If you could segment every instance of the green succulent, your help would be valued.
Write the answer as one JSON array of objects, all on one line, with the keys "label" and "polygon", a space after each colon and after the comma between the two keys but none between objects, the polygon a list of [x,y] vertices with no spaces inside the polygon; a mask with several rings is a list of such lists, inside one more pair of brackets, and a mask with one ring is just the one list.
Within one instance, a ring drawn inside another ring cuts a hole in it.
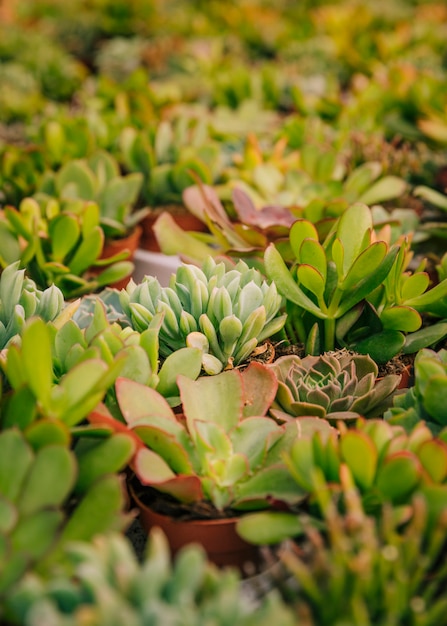
[{"label": "green succulent", "polygon": [[378,381],[378,366],[368,355],[349,353],[345,349],[316,356],[308,355],[303,358],[293,355],[280,357],[270,366],[278,379],[278,391],[270,412],[276,419],[290,419],[290,417],[315,416],[329,420],[350,419],[362,416],[367,418],[381,416],[383,412],[391,403],[393,394],[400,381],[400,376],[391,374]]},{"label": "green succulent", "polygon": [[[109,290],[103,294],[108,306],[98,297],[91,296],[86,306],[82,302],[72,319],[63,324],[54,335],[52,349],[54,374],[58,379],[67,374],[74,367],[87,359],[99,359],[112,368],[116,361],[121,361],[121,376],[156,389],[173,405],[179,404],[179,392],[176,382],[177,375],[182,374],[193,379],[200,375],[202,362],[202,352],[198,348],[186,347],[175,351],[160,363],[159,354],[159,335],[163,314],[156,314],[146,329],[140,333],[126,325],[122,327],[118,321],[111,321],[108,316],[113,317],[112,311],[116,312],[112,304],[119,296],[117,290]],[[114,391],[113,384],[107,391],[107,400],[113,403]],[[92,304],[94,310],[88,312]],[[84,325],[81,329],[79,322]]]},{"label": "green succulent", "polygon": [[228,271],[223,262],[216,263],[210,256],[200,268],[192,265],[182,265],[171,278],[169,287],[162,287],[155,277],[146,276],[138,286],[132,283],[121,294],[122,308],[131,321],[132,327],[141,332],[146,329],[155,315],[162,312],[163,318],[159,334],[160,356],[165,357],[186,345],[198,347],[204,352],[203,367],[209,373],[216,373],[230,365],[237,365],[246,359],[259,343],[281,330],[285,322],[285,315],[278,315],[282,301],[274,284],[266,282],[259,271],[249,267],[241,260]]},{"label": "green succulent", "polygon": [[110,153],[104,150],[99,150],[85,159],[76,159],[67,162],[56,172],[47,171],[38,190],[38,198],[41,193],[47,198],[53,198],[64,201],[75,201],[94,202],[98,205],[100,213],[99,220],[106,237],[117,238],[125,236],[140,221],[148,214],[148,208],[134,210],[140,193],[143,180],[143,174],[137,172],[126,175],[121,175],[118,163]]},{"label": "green succulent", "polygon": [[[72,367],[67,367],[58,380],[54,368],[56,362],[53,356],[53,338],[58,329],[39,318],[33,318],[27,321],[22,331],[20,345],[13,343],[1,354],[0,365],[3,374],[5,406],[2,418],[4,426],[18,426],[25,429],[43,416],[60,422],[70,428],[79,425],[103,398],[106,392],[112,385],[125,363],[125,353],[113,359],[104,360],[97,352],[86,352],[83,358],[73,359]],[[38,367],[36,367],[36,355],[38,355]],[[68,322],[71,329],[73,323]],[[77,347],[72,351],[76,353]],[[61,337],[66,337],[64,332]]]},{"label": "green succulent", "polygon": [[[126,260],[129,252],[124,252],[105,259],[101,258],[104,242],[104,233],[100,225],[99,207],[96,203],[78,200],[61,203],[54,199],[45,199],[40,196],[40,202],[33,198],[24,198],[17,209],[8,205],[3,211],[3,218],[0,222],[0,239],[2,246],[0,261],[3,267],[19,260],[22,267],[26,268],[28,276],[33,279],[41,289],[53,284],[60,288],[66,298],[73,298],[83,294],[93,292],[110,283],[128,276],[133,270],[133,264]],[[92,267],[101,269],[95,277],[91,271]]]},{"label": "green succulent", "polygon": [[238,523],[238,531],[246,539],[255,543],[275,543],[283,539],[299,535],[303,528],[303,519],[310,516],[319,518],[318,503],[322,495],[319,491],[325,485],[326,492],[338,494],[341,511],[346,504],[340,494],[344,481],[348,480],[359,490],[365,510],[369,514],[380,516],[380,507],[386,503],[392,503],[405,521],[405,508],[416,494],[422,494],[427,501],[429,521],[433,522],[447,504],[447,430],[435,437],[424,423],[420,423],[406,434],[403,428],[378,419],[367,420],[360,418],[354,428],[340,427],[341,431],[314,432],[296,439],[284,457],[287,467],[299,486],[310,495],[302,520],[299,514],[270,512],[253,514]]},{"label": "green succulent", "polygon": [[291,227],[289,236],[293,259],[289,267],[278,248],[271,243],[265,251],[264,260],[267,274],[276,284],[279,292],[286,298],[287,321],[286,332],[294,342],[304,342],[307,353],[316,354],[342,346],[370,356],[378,363],[386,362],[401,351],[410,353],[439,341],[446,335],[447,325],[444,320],[423,329],[420,311],[436,315],[438,303],[444,301],[447,291],[447,279],[430,288],[429,274],[423,271],[424,263],[413,272],[407,270],[410,257],[411,239],[390,245],[384,240],[377,240],[373,226],[372,213],[368,205],[357,203],[346,209],[320,243],[320,236],[314,224],[307,220],[298,220]]},{"label": "green succulent", "polygon": [[[43,572],[50,562],[55,560],[66,542],[77,540],[89,541],[97,533],[123,529],[128,520],[124,514],[125,498],[121,479],[115,474],[124,468],[134,450],[135,444],[127,434],[113,435],[106,441],[89,440],[79,440],[73,450],[69,431],[60,424],[44,417],[22,432],[17,427],[3,429],[0,435],[0,619],[3,613],[4,602],[17,582],[28,572],[39,570]],[[103,456],[100,461],[91,457]]]},{"label": "green succulent", "polygon": [[414,385],[405,394],[397,395],[394,399],[392,407],[387,410],[384,416],[386,420],[392,424],[399,424],[408,430],[421,421],[427,424],[433,432],[438,432],[447,425],[447,420],[445,408],[445,401],[447,397],[447,350],[442,349],[437,352],[429,349],[421,349],[416,356],[414,363]]},{"label": "green succulent", "polygon": [[53,321],[57,325],[68,312],[64,313],[65,303],[62,292],[54,285],[42,291],[38,289],[34,281],[25,276],[25,270],[19,269],[19,263],[17,262],[5,267],[0,276],[0,349],[7,347],[10,342],[20,335],[26,320],[33,316],[37,316],[47,322]]},{"label": "green succulent", "polygon": [[[141,484],[173,497],[176,501],[192,505],[203,500],[209,502],[219,511],[235,509],[267,508],[272,500],[293,503],[301,499],[301,491],[286,470],[282,456],[298,433],[294,423],[281,426],[265,415],[274,397],[277,383],[273,373],[260,363],[252,362],[244,372],[234,369],[212,376],[203,376],[193,381],[182,375],[177,377],[184,419],[178,419],[164,399],[154,390],[123,378],[116,380],[116,397],[123,418],[117,422],[100,407],[88,417],[94,425],[110,426],[120,432],[125,422],[137,441],[137,450],[131,466]],[[314,418],[306,425],[310,433],[316,429],[330,429],[326,421]]]},{"label": "green succulent", "polygon": [[282,603],[277,593],[272,590],[255,608],[247,596],[242,593],[236,571],[219,571],[207,562],[204,552],[198,545],[185,547],[172,563],[165,537],[157,527],[151,531],[143,562],[139,563],[125,537],[114,534],[96,537],[91,544],[77,542],[67,546],[65,554],[65,572],[55,572],[46,577],[29,576],[11,592],[6,603],[6,612],[12,624],[27,624],[34,626],[39,622],[79,626],[89,623],[98,626],[143,626],[149,624],[156,626],[203,626],[211,623],[216,626],[229,626],[236,623],[242,626],[267,626],[273,619],[285,626],[291,626],[295,623],[292,611]]},{"label": "green succulent", "polygon": [[379,521],[365,512],[358,492],[348,478],[344,482],[343,489],[346,511],[340,514],[333,500],[321,498],[319,505],[326,529],[322,532],[307,526],[305,537],[299,542],[306,547],[305,554],[285,548],[281,552],[281,559],[295,583],[287,585],[288,599],[300,616],[305,614],[308,626],[343,626],[347,624],[366,624],[378,626],[385,624],[407,624],[411,626],[434,626],[444,621],[447,608],[447,600],[443,591],[447,582],[447,572],[443,558],[447,525],[445,510],[433,524],[429,519],[429,505],[422,495],[415,496],[409,504],[405,524],[400,523],[396,508],[389,504],[382,506]]}]

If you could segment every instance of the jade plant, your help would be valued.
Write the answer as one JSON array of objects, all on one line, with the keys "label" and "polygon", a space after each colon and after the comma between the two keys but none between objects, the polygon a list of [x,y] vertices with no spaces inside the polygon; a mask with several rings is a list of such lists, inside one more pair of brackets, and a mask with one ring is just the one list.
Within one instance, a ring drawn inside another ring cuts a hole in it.
[{"label": "jade plant", "polygon": [[[0,239],[2,243],[2,252],[0,259],[2,266],[19,261],[22,267],[26,268],[28,276],[35,281],[39,289],[54,284],[59,288],[67,299],[97,290],[113,282],[128,276],[133,270],[133,264],[127,260],[128,250],[105,259],[101,258],[105,238],[100,222],[99,206],[95,203],[76,200],[61,202],[55,199],[41,199],[39,203],[35,198],[25,198],[17,208],[6,206],[2,212],[0,222]],[[92,268],[100,272],[93,275]]]},{"label": "jade plant", "polygon": [[422,421],[434,432],[438,432],[447,426],[447,421],[445,407],[445,400],[447,392],[447,352],[444,348],[437,351],[422,348],[417,354],[414,363],[414,384],[405,394],[396,396],[393,402],[393,406],[387,410],[383,417],[392,424],[399,424],[408,430],[414,427],[414,425]]},{"label": "jade plant", "polygon": [[250,599],[242,593],[236,571],[219,571],[209,563],[200,547],[189,545],[172,562],[166,540],[160,529],[154,528],[151,532],[145,554],[140,564],[127,540],[118,534],[97,536],[92,543],[74,541],[65,549],[63,573],[55,568],[47,576],[30,575],[12,590],[5,603],[5,614],[12,624],[34,624],[37,620],[69,626],[80,626],[86,622],[100,626],[116,624],[169,626],[204,626],[211,623],[220,626],[236,623],[242,626],[266,626],[275,620],[285,626],[292,626],[295,622],[292,610],[284,605],[277,592],[272,591],[255,607]]},{"label": "jade plant", "polygon": [[447,602],[444,591],[447,580],[447,571],[443,558],[447,525],[445,510],[434,521],[430,521],[429,505],[422,495],[416,495],[408,505],[405,524],[399,521],[396,508],[388,503],[382,507],[379,521],[366,513],[357,490],[346,476],[342,484],[346,510],[343,514],[339,512],[333,499],[320,495],[319,506],[325,525],[324,532],[307,525],[301,544],[307,545],[305,552],[294,551],[292,547],[282,549],[280,557],[295,584],[288,583],[285,590],[289,601],[308,626],[341,626],[347,624],[366,624],[378,626],[385,624],[407,624],[413,626],[434,626],[443,622],[447,608]]},{"label": "jade plant", "polygon": [[[277,383],[273,373],[260,363],[252,362],[244,372],[234,369],[212,376],[201,377],[193,381],[181,375],[177,377],[184,418],[179,420],[164,399],[154,390],[123,378],[118,379],[116,385],[117,402],[122,415],[121,421],[112,418],[103,407],[92,412],[88,419],[95,425],[110,426],[118,431],[131,432],[137,441],[137,451],[130,465],[141,485],[152,488],[159,494],[167,494],[191,507],[203,501],[210,503],[216,512],[268,508],[272,502],[294,503],[302,499],[302,492],[288,471],[281,457],[298,433],[295,423],[281,426],[265,415],[274,397]],[[327,422],[313,418],[303,427],[311,432],[316,429],[331,429]]]},{"label": "jade plant", "polygon": [[42,291],[38,289],[34,281],[25,276],[25,270],[19,268],[19,262],[6,266],[0,276],[0,349],[5,348],[20,335],[26,320],[33,316],[39,317],[46,322],[52,321],[56,324],[61,323],[65,316],[70,313],[70,307],[66,307],[62,292],[54,285]]},{"label": "jade plant", "polygon": [[276,284],[279,292],[287,299],[286,309],[288,314],[286,330],[291,340],[304,342],[307,353],[317,354],[339,347],[346,347],[361,353],[368,353],[378,362],[386,362],[401,351],[412,352],[441,340],[445,335],[447,327],[443,321],[423,329],[420,310],[425,312],[436,311],[436,304],[447,294],[447,280],[431,288],[428,274],[420,268],[410,273],[407,268],[411,255],[409,240],[390,245],[384,240],[376,240],[371,211],[366,204],[354,204],[347,208],[321,243],[316,227],[309,220],[299,220],[291,227],[289,236],[292,255],[289,267],[278,249],[272,244],[266,249],[264,258],[267,274]]},{"label": "jade plant", "polygon": [[137,172],[125,175],[121,175],[118,163],[110,153],[104,150],[100,150],[85,159],[76,159],[65,163],[57,172],[47,171],[43,178],[38,190],[38,196],[42,194],[47,198],[54,198],[60,200],[94,202],[98,205],[100,213],[99,219],[101,227],[107,238],[119,238],[127,235],[148,213],[148,208],[136,210],[135,206],[138,200],[143,180],[143,175]]},{"label": "jade plant", "polygon": [[166,357],[180,348],[187,346],[198,347],[204,352],[203,367],[209,373],[216,373],[228,366],[237,365],[245,360],[259,343],[281,330],[285,321],[285,315],[278,315],[282,299],[277,293],[275,285],[264,280],[260,272],[241,261],[228,270],[223,262],[216,263],[210,256],[200,268],[192,265],[183,265],[172,275],[169,287],[162,287],[156,277],[146,276],[138,286],[131,281],[126,290],[120,291],[122,309],[127,315],[133,328],[141,332],[146,329],[155,315],[162,312],[163,318],[159,334],[160,356]]},{"label": "jade plant", "polygon": [[374,360],[367,355],[350,353],[344,349],[316,356],[308,355],[303,358],[293,355],[280,357],[270,366],[278,380],[278,390],[270,412],[278,420],[304,416],[315,416],[329,420],[352,419],[359,417],[380,417],[391,403],[393,394],[402,378],[396,374],[390,374],[377,381],[378,367]]},{"label": "jade plant", "polygon": [[[318,504],[321,489],[339,495],[346,476],[358,490],[366,513],[380,516],[380,509],[383,504],[390,503],[396,508],[396,516],[400,510],[404,522],[406,508],[415,494],[420,494],[427,500],[429,517],[432,522],[447,503],[447,431],[434,436],[424,423],[420,423],[407,434],[402,428],[378,419],[367,420],[360,418],[353,429],[339,423],[340,432],[333,431],[319,432],[297,438],[283,458],[299,487],[309,494],[309,499],[303,511],[309,516],[318,518]],[[299,515],[289,512],[259,512],[240,521],[238,528],[243,537],[254,542],[260,541],[270,543],[302,533],[303,521]],[[339,497],[339,505],[342,511],[345,504],[343,498]]]}]

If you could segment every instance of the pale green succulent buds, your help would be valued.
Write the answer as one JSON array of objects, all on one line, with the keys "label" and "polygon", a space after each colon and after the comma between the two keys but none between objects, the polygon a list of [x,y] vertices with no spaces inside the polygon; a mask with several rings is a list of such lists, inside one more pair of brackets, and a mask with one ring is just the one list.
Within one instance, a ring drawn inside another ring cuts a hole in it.
[{"label": "pale green succulent buds", "polygon": [[139,285],[131,284],[126,291],[121,292],[121,303],[134,328],[141,332],[146,329],[155,315],[159,313],[164,314],[160,332],[160,354],[164,357],[184,346],[201,344],[204,349],[204,367],[206,371],[209,362],[209,373],[216,373],[216,359],[221,363],[220,369],[241,363],[259,343],[281,330],[285,322],[285,315],[278,315],[282,302],[274,283],[267,283],[258,270],[249,267],[241,260],[231,269],[227,270],[223,262],[217,264],[210,256],[201,268],[191,265],[182,265],[171,279],[169,287],[162,287],[156,278],[147,276]]},{"label": "pale green succulent buds", "polygon": [[381,380],[377,381],[378,368],[375,362],[367,355],[361,355],[343,350],[316,356],[309,355],[302,359],[295,355],[281,357],[270,366],[274,370],[279,382],[278,392],[271,413],[278,419],[290,419],[290,416],[296,417],[313,416],[333,420],[380,416],[392,400],[392,396],[400,381],[400,375],[388,375]]},{"label": "pale green succulent buds", "polygon": [[60,289],[53,285],[41,291],[31,279],[25,277],[25,270],[19,268],[19,262],[15,262],[4,269],[0,278],[0,349],[5,348],[14,338],[20,335],[26,319],[32,316],[38,316],[47,322],[55,320],[62,312],[65,306],[64,298]]}]

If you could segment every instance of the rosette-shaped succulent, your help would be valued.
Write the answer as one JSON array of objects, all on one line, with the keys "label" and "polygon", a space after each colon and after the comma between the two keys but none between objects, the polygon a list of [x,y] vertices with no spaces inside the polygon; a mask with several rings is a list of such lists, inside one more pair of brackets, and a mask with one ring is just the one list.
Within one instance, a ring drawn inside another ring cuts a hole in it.
[{"label": "rosette-shaped succulent", "polygon": [[160,355],[164,357],[185,346],[200,347],[204,354],[203,366],[208,373],[217,373],[226,366],[240,363],[247,358],[259,343],[283,328],[286,316],[278,314],[283,300],[277,292],[275,284],[266,282],[259,271],[240,261],[231,269],[227,269],[223,262],[217,264],[210,256],[201,268],[185,264],[171,278],[169,287],[162,287],[156,278],[147,275],[139,285],[132,283],[121,294],[121,303],[124,311],[128,316],[134,329],[143,332],[149,325],[156,314],[163,313],[163,321],[159,332]]},{"label": "rosette-shaped succulent", "polygon": [[382,415],[383,411],[391,404],[392,396],[400,381],[400,375],[389,375],[378,381],[378,368],[375,362],[368,356],[341,350],[316,356],[309,355],[302,359],[295,355],[281,357],[270,366],[274,370],[279,382],[276,398],[270,412],[277,419],[283,420],[292,417],[315,416],[331,420],[352,419],[359,417],[374,417]]}]

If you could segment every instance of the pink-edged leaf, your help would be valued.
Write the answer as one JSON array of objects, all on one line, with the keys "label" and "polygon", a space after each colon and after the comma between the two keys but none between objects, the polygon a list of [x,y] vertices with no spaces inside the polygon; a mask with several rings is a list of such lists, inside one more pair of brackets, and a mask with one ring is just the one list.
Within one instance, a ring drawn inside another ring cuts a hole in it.
[{"label": "pink-edged leaf", "polygon": [[261,229],[267,229],[273,226],[281,225],[289,228],[297,218],[286,207],[279,205],[271,205],[257,209],[249,196],[239,188],[234,188],[232,196],[233,196],[234,208],[240,221],[245,224],[255,226]]},{"label": "pink-edged leaf", "polygon": [[204,222],[206,222],[206,215],[208,214],[215,221],[219,222],[230,223],[228,216],[216,192],[213,187],[206,185],[195,185],[187,188],[183,191],[182,198],[185,205],[191,213]]},{"label": "pink-edged leaf", "polygon": [[175,436],[159,428],[151,426],[143,425],[135,428],[135,432],[148,447],[163,458],[172,470],[176,473],[191,474],[194,472],[193,467],[187,452],[182,444],[177,440]]},{"label": "pink-edged leaf", "polygon": [[155,415],[165,417],[168,419],[175,420],[175,415],[164,397],[150,387],[126,378],[121,377],[117,379],[115,386],[118,403],[122,414],[127,423],[131,426],[137,423],[143,423],[145,416]]},{"label": "pink-edged leaf", "polygon": [[244,393],[243,417],[256,416],[263,416],[267,413],[275,397],[278,385],[278,381],[273,371],[260,363],[252,361],[248,367],[242,373],[242,377]]},{"label": "pink-edged leaf", "polygon": [[133,467],[136,474],[140,482],[144,485],[151,486],[164,493],[169,494],[183,502],[191,502],[203,499],[203,492],[201,482],[198,476],[194,475],[175,475],[165,461],[158,455],[154,452],[148,449],[143,449],[138,452]]},{"label": "pink-edged leaf", "polygon": [[140,449],[145,447],[143,441],[130,429],[128,425],[116,419],[112,416],[104,405],[101,404],[86,417],[91,424],[98,426],[103,426],[110,429],[115,432],[120,433],[124,433],[130,435],[136,444],[137,451]]}]

